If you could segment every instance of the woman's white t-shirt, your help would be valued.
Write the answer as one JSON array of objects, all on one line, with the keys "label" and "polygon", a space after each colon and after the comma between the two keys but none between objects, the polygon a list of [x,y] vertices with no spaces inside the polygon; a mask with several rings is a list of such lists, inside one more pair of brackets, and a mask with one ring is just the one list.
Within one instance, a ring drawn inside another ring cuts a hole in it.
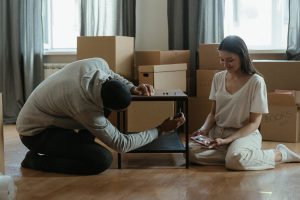
[{"label": "woman's white t-shirt", "polygon": [[263,78],[256,74],[252,75],[248,81],[236,92],[233,94],[231,94],[226,90],[225,83],[227,71],[222,71],[215,74],[213,80],[210,94],[209,99],[216,101],[216,107],[215,118],[217,126],[225,128],[240,128],[247,124],[250,116],[250,112],[255,113],[268,113],[268,109],[267,96],[266,86]]}]

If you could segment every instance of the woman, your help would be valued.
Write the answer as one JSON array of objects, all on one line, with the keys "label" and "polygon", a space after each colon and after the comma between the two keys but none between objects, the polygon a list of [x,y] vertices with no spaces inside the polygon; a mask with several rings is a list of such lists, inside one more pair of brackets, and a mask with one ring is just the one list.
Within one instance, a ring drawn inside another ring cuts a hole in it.
[{"label": "woman", "polygon": [[212,102],[212,108],[204,124],[196,134],[207,135],[214,141],[210,149],[204,149],[192,142],[190,145],[190,160],[195,163],[207,165],[225,164],[228,169],[237,170],[261,170],[274,168],[276,163],[283,162],[300,162],[300,156],[290,150],[284,144],[279,144],[276,149],[262,150],[262,138],[258,129],[261,122],[262,114],[268,113],[267,95],[265,81],[258,73],[251,62],[247,47],[244,41],[239,36],[228,36],[220,43],[219,50],[220,63],[224,66],[226,70],[216,73],[213,79],[211,90],[209,98]]}]

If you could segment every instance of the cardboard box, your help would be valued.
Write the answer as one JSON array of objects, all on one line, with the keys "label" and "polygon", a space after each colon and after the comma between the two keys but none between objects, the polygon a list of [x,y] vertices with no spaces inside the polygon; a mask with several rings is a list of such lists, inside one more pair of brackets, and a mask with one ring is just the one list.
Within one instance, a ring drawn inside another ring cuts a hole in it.
[{"label": "cardboard box", "polygon": [[195,131],[200,128],[204,123],[207,117],[211,110],[212,101],[211,101],[207,99],[196,97],[189,97],[188,104],[188,110],[189,134],[193,133]]},{"label": "cardboard box", "polygon": [[163,121],[169,117],[174,116],[175,112],[174,113],[175,107],[174,109],[175,104],[174,102],[164,101],[133,101],[130,105],[127,110],[127,130],[130,132],[137,132],[146,130],[154,128],[161,124]]},{"label": "cardboard box", "polygon": [[[113,125],[116,127],[117,127],[117,112],[113,111],[112,111],[108,118],[107,118],[112,124]],[[122,120],[121,121],[122,123]]]},{"label": "cardboard box", "polygon": [[210,92],[211,88],[212,81],[215,74],[216,73],[220,71],[218,70],[203,70],[199,69],[201,70],[197,70],[197,86],[196,84],[197,94],[196,92],[197,97],[202,97],[200,98],[208,99],[209,97]]},{"label": "cardboard box", "polygon": [[220,60],[218,50],[219,44],[215,44],[211,43],[213,44],[200,44],[199,47],[198,51],[199,53],[199,69],[218,70],[224,70],[225,68],[220,64]]},{"label": "cardboard box", "polygon": [[151,84],[156,89],[179,89],[183,91],[186,91],[186,74],[187,66],[186,62],[181,64],[177,64],[155,65],[151,65],[139,66],[139,84],[144,83]]},{"label": "cardboard box", "polygon": [[255,67],[263,76],[266,83],[267,88],[268,92],[272,92],[276,89],[280,89],[289,90],[291,89],[300,91],[300,80],[299,76],[300,72],[300,61],[296,61],[278,60],[277,61],[273,60],[254,60],[253,63]]},{"label": "cardboard box", "polygon": [[299,140],[300,131],[299,127],[300,121],[300,112],[299,108],[297,108],[295,95],[292,93],[283,92],[281,93],[277,93],[269,93],[268,96],[269,113],[264,115],[263,116],[261,124],[261,129],[260,129],[262,136],[263,140],[267,140],[281,142],[298,142]]},{"label": "cardboard box", "polygon": [[134,67],[135,65],[134,75],[134,79],[138,81],[139,76],[138,71],[138,66],[147,65],[152,65],[171,64],[186,63],[187,65],[187,78],[189,75],[190,51],[188,50],[170,50],[168,51],[136,51],[135,54],[135,62]]},{"label": "cardboard box", "polygon": [[98,57],[102,58],[107,61],[110,68],[115,72],[121,75],[130,80],[134,79],[133,78],[133,74],[132,69],[133,69],[134,49],[134,37],[114,36],[82,36],[77,38],[77,59],[83,59],[87,58]]}]

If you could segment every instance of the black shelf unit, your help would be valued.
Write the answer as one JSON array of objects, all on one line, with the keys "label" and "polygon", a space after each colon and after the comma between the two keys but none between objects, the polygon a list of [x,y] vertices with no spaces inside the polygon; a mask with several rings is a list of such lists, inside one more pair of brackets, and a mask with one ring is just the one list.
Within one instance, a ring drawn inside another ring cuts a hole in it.
[{"label": "black shelf unit", "polygon": [[[188,97],[185,93],[180,90],[160,90],[155,92],[154,96],[141,96],[133,95],[132,101],[167,101],[182,102],[182,106],[181,111],[185,114],[186,120],[185,125],[184,123],[183,129],[185,136],[185,145],[183,144],[181,139],[176,131],[167,134],[158,138],[150,143],[127,153],[186,153],[186,168],[189,168],[189,148],[188,143],[189,139],[188,130],[188,118],[187,120],[188,112]],[[122,111],[117,113],[117,122],[119,130],[126,134],[126,111]],[[122,167],[122,155],[118,152],[118,168],[121,169]],[[122,121],[123,126],[121,126],[121,117],[123,122]]]}]

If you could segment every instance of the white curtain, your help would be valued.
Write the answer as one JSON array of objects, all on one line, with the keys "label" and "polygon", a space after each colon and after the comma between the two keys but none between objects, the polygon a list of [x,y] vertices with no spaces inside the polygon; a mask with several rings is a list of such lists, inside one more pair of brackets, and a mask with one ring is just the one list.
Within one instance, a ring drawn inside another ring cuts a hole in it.
[{"label": "white curtain", "polygon": [[135,36],[135,0],[81,0],[81,28],[80,35],[85,36],[101,36],[114,35]]},{"label": "white curtain", "polygon": [[1,0],[0,3],[0,79],[0,91],[3,95],[3,114],[5,123],[14,123],[22,106],[30,94],[43,78],[43,74],[42,53],[43,55],[42,20],[41,7],[42,1],[28,0],[17,1],[15,0]]},{"label": "white curtain", "polygon": [[220,43],[224,36],[224,15],[225,1],[223,0],[203,0],[201,1],[200,1],[199,22],[199,29],[198,27],[199,35],[199,43]]},{"label": "white curtain", "polygon": [[99,35],[103,36],[108,35],[116,35],[120,33],[120,23],[118,19],[118,16],[121,4],[119,3],[122,1],[114,0],[81,0],[81,35],[90,36],[95,36]]}]

